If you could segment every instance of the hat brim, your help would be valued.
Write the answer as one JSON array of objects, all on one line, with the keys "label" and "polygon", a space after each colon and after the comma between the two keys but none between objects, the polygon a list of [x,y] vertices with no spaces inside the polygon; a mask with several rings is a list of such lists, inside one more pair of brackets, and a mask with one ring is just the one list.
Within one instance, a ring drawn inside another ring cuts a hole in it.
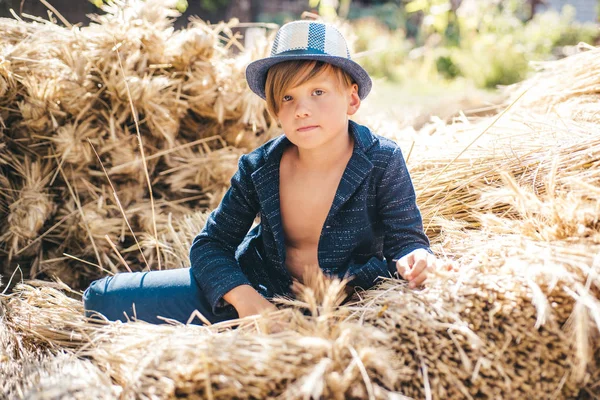
[{"label": "hat brim", "polygon": [[281,55],[269,57],[257,60],[249,64],[246,69],[246,79],[249,86],[252,91],[262,98],[266,100],[265,89],[266,79],[268,70],[274,65],[283,62],[293,60],[314,60],[326,62],[342,69],[349,74],[358,85],[358,94],[361,100],[367,97],[372,87],[372,82],[367,72],[358,64],[351,59],[329,55],[311,54],[312,55],[300,54],[292,54],[288,55]]}]

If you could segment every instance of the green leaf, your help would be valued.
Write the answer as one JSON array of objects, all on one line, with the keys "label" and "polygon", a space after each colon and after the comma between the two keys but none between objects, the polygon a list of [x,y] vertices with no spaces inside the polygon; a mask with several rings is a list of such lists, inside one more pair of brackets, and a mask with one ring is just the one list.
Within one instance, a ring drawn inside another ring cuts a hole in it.
[{"label": "green leaf", "polygon": [[422,11],[427,9],[429,5],[429,1],[427,0],[414,0],[406,4],[405,9],[407,13],[411,13],[419,11]]},{"label": "green leaf", "polygon": [[337,14],[335,7],[329,6],[320,6],[319,9],[319,14],[324,17],[327,18],[334,18],[338,15]]},{"label": "green leaf", "polygon": [[176,7],[176,8],[180,13],[184,13],[187,10],[188,6],[188,1],[186,0],[177,0]]},{"label": "green leaf", "polygon": [[436,15],[433,21],[433,25],[437,32],[444,32],[448,25],[448,20],[447,15]]}]

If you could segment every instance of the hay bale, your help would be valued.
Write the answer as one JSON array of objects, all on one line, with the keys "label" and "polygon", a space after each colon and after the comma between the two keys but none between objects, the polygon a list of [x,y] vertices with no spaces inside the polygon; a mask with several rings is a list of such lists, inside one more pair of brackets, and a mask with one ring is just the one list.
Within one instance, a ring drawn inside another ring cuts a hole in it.
[{"label": "hay bale", "polygon": [[[231,330],[227,322],[213,327],[154,325],[139,322],[124,324],[85,319],[81,302],[70,298],[56,289],[69,290],[66,286],[33,282],[19,285],[8,299],[2,299],[7,309],[7,325],[28,340],[56,349],[70,350],[88,358],[122,388],[124,399],[144,395],[166,397],[199,395],[215,398],[265,398],[279,394],[285,397],[297,398],[306,396],[336,398],[361,398],[368,396],[387,399],[388,387],[393,387],[396,380],[391,353],[386,346],[387,336],[373,329],[342,320],[347,311],[340,313],[336,308],[343,297],[343,285],[335,281],[321,285],[320,293],[310,290],[295,303],[296,307],[311,309],[314,315],[308,318],[299,308],[283,310],[271,319],[248,318],[238,330]],[[66,394],[79,390],[68,383],[63,386]],[[26,315],[30,315],[28,324],[23,321]],[[140,351],[145,355],[141,360]]]},{"label": "hay bale", "polygon": [[556,113],[564,118],[582,121],[598,123],[600,119],[597,114],[600,110],[597,100],[600,93],[600,78],[597,77],[600,70],[600,48],[583,43],[580,43],[578,47],[579,52],[563,59],[554,61],[533,63],[539,72],[526,81],[508,87],[507,91],[514,99],[520,91],[527,88],[528,92],[523,99],[522,106],[542,114],[549,113]]},{"label": "hay bale", "polygon": [[56,356],[47,358],[35,364],[26,364],[22,367],[26,372],[21,384],[22,386],[17,393],[22,393],[22,398],[33,399],[65,398],[76,399],[114,399],[119,397],[122,392],[122,388],[113,384],[109,376],[90,361],[76,357],[71,354],[60,353]]},{"label": "hay bale", "polygon": [[[542,393],[560,398],[574,398],[595,373],[593,357],[578,361],[582,341],[598,334],[591,315],[599,306],[581,302],[582,297],[570,294],[563,287],[577,285],[570,274],[559,274],[561,256],[534,261],[526,246],[508,259],[494,254],[499,248],[489,241],[485,254],[458,273],[439,273],[425,290],[409,290],[404,282],[389,280],[350,304],[340,307],[344,283],[322,279],[307,283],[295,300],[280,299],[279,303],[285,308],[270,315],[239,321],[241,327],[231,331],[232,321],[209,327],[154,325],[138,322],[125,324],[87,320],[83,315],[81,302],[70,298],[45,283],[19,285],[8,304],[7,325],[29,340],[52,348],[69,350],[88,357],[122,387],[125,398],[154,393],[161,397],[200,395],[215,398],[317,397],[334,398],[383,398],[392,392],[413,398],[482,397],[522,398],[538,396]],[[570,313],[582,303],[584,312],[570,318],[586,317],[589,330],[577,333],[563,327],[564,312]],[[24,315],[34,316],[26,325],[21,321]]]},{"label": "hay bale", "polygon": [[29,248],[28,255],[35,254],[36,248],[27,245],[37,238],[41,229],[54,211],[56,206],[49,191],[48,184],[51,177],[50,172],[51,168],[50,164],[41,160],[33,162],[27,155],[23,159],[13,156],[10,161],[14,172],[12,179],[8,178],[8,184],[2,194],[4,198],[3,203],[8,206],[8,213],[4,224],[0,229],[0,241],[8,244],[8,256],[10,257]]},{"label": "hay bale", "polygon": [[[489,119],[459,119],[448,125],[440,120],[411,135],[407,157],[426,228],[438,252],[451,255],[462,265],[459,271],[433,276],[425,290],[408,290],[404,282],[391,279],[340,307],[344,283],[321,278],[308,282],[295,299],[279,299],[281,310],[269,315],[207,327],[112,323],[85,319],[79,295],[68,286],[30,281],[0,299],[8,334],[30,348],[85,356],[86,385],[64,386],[63,394],[93,397],[97,386],[110,380],[123,398],[142,396],[232,398],[382,398],[392,396],[426,397],[569,398],[594,396],[600,386],[600,276],[598,207],[600,200],[598,125],[533,113],[524,98],[508,112]],[[31,270],[82,277],[115,272],[131,265],[185,267],[189,245],[224,190],[240,150],[231,144],[251,145],[270,120],[239,79],[248,54],[233,57],[226,49],[237,44],[229,23],[210,28],[197,20],[177,35],[171,30],[172,5],[154,1],[113,3],[91,27],[68,30],[49,24],[6,23],[7,56],[0,77],[29,102],[1,117],[8,122],[0,157],[0,180],[19,184],[0,200],[0,217],[5,219],[31,168],[21,166],[27,156],[36,167],[35,187],[57,203],[34,221],[31,237],[10,233],[11,245],[0,241],[6,252],[29,248],[38,261]],[[593,77],[583,71],[595,62],[581,55],[568,61],[577,64],[572,82],[549,74],[557,88],[568,85],[570,95],[594,95]],[[71,104],[63,107],[59,96],[67,90],[89,90],[85,119]],[[52,388],[62,374],[40,360],[36,369],[51,368],[51,373],[32,373],[36,388]],[[38,64],[10,58],[11,45],[58,67],[42,71]],[[76,161],[89,160],[89,153],[75,153],[89,138],[101,161],[83,169]],[[93,65],[76,56],[57,58],[56,52],[77,48]],[[180,57],[168,49],[172,44],[191,49],[189,57]],[[27,82],[22,78],[28,67],[34,72]],[[118,43],[107,43],[112,28]],[[46,47],[37,50],[30,45],[37,40]],[[574,96],[545,102],[576,101]],[[46,227],[47,236],[34,239]],[[207,209],[190,211],[199,204]],[[27,38],[28,50],[20,42]]]},{"label": "hay bale", "polygon": [[[227,187],[238,156],[272,137],[274,123],[267,116],[263,102],[256,99],[246,85],[243,70],[250,58],[266,51],[266,42],[247,53],[231,51],[233,47],[241,48],[232,29],[238,23],[234,20],[212,26],[194,17],[185,29],[174,31],[172,22],[179,14],[175,9],[176,2],[130,0],[113,2],[102,7],[104,14],[93,16],[90,26],[65,28],[39,19],[30,22],[0,19],[0,89],[2,96],[0,151],[0,180],[8,182],[11,190],[0,193],[0,230],[1,269],[9,275],[19,264],[28,277],[59,277],[71,285],[83,287],[106,271],[115,272],[125,267],[118,252],[123,252],[127,264],[161,268],[160,247],[169,248],[172,243],[160,243],[158,237],[169,238],[169,232],[154,231],[157,214],[189,215],[197,210],[206,211],[217,204]],[[147,214],[148,205],[152,211],[153,223],[136,224],[147,219],[125,209]],[[144,256],[151,250],[140,246],[137,234],[144,243],[155,243],[155,255]]]}]

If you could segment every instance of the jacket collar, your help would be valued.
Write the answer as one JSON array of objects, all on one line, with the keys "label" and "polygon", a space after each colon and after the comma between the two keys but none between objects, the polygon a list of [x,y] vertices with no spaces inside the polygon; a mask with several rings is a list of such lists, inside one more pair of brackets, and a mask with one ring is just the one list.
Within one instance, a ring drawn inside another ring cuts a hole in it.
[{"label": "jacket collar", "polygon": [[[277,265],[285,270],[285,241],[281,216],[279,192],[279,166],[283,150],[291,143],[286,136],[282,135],[272,141],[269,146],[265,146],[263,155],[266,163],[254,172],[251,176],[257,192],[261,206],[262,216],[266,217],[268,223],[272,230],[277,247],[279,258]],[[358,124],[353,121],[349,121],[349,132],[354,136],[354,146],[353,153],[347,165],[339,184],[331,207],[324,225],[327,225],[329,221],[343,205],[354,193],[374,166],[365,153],[370,148],[375,144],[378,140],[367,127]]]}]

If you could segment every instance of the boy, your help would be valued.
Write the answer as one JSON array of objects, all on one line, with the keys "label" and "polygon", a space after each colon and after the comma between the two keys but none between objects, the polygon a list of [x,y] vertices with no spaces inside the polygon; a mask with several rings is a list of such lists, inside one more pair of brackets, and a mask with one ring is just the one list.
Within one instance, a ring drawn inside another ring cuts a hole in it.
[{"label": "boy", "polygon": [[[423,283],[436,260],[429,250],[429,241],[424,233],[412,183],[399,147],[394,142],[371,133],[369,129],[349,120],[372,88],[368,73],[351,59],[343,36],[332,26],[316,21],[295,21],[282,26],[277,34],[270,57],[253,62],[247,67],[246,76],[250,89],[267,101],[268,112],[279,121],[285,133],[239,159],[239,170],[231,179],[231,186],[220,204],[210,215],[202,232],[196,237],[190,250],[191,268],[187,269],[116,275],[93,283],[84,296],[87,310],[101,312],[110,319],[123,319],[122,312],[133,311],[130,303],[135,303],[137,318],[156,323],[158,315],[185,322],[195,308],[211,322],[253,315],[276,308],[269,300],[272,296],[289,294],[293,279],[301,280],[308,269],[319,268],[327,275],[353,278],[349,285],[369,289],[380,276],[388,276],[397,271],[413,288]],[[260,224],[249,232],[256,215],[260,215]]]}]

